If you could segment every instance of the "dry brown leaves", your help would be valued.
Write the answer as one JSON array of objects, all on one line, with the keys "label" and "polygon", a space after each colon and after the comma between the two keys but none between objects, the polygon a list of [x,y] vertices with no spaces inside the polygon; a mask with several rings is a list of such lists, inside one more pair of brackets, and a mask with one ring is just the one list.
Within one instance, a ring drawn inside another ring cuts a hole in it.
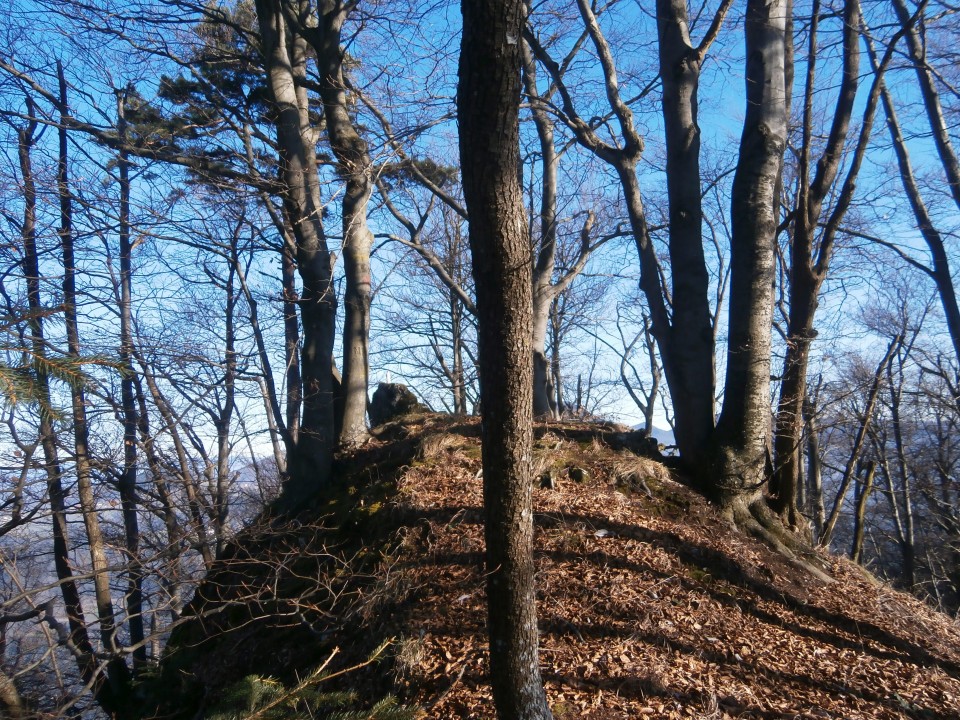
[{"label": "dry brown leaves", "polygon": [[[596,442],[582,442],[553,428],[538,441],[537,469],[551,469],[559,479],[556,489],[537,489],[535,495],[541,662],[549,700],[557,718],[960,718],[960,629],[955,622],[910,597],[867,579],[860,569],[840,559],[833,564],[834,583],[826,584],[805,576],[766,547],[725,525],[697,495],[669,479],[665,469],[649,461],[634,462]],[[419,461],[402,477],[400,503],[419,518],[419,531],[406,533],[400,558],[392,567],[415,592],[390,621],[402,637],[396,654],[395,687],[407,701],[423,706],[425,718],[494,718],[486,680],[480,462],[476,440],[452,430],[423,443]],[[590,472],[589,481],[575,484],[563,472],[574,465]]]}]

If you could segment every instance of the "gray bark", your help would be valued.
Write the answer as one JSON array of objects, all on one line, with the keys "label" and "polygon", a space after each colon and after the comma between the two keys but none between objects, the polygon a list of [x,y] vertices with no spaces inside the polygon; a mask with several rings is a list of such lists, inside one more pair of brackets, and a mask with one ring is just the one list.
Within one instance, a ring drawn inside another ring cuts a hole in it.
[{"label": "gray bark", "polygon": [[332,280],[332,260],[324,233],[315,146],[317,138],[310,119],[309,104],[304,83],[306,76],[307,46],[305,40],[291,31],[285,18],[282,0],[257,0],[256,5],[263,54],[271,97],[276,109],[277,140],[280,152],[284,207],[296,242],[296,263],[303,285],[299,305],[302,328],[301,359],[302,415],[294,457],[288,464],[292,494],[302,495],[329,482],[335,441],[332,354],[335,334],[336,301]]},{"label": "gray bark", "polygon": [[[845,0],[843,16],[843,64],[841,81],[827,143],[811,183],[809,175],[812,164],[810,155],[813,142],[813,103],[816,81],[820,3],[815,1],[811,13],[806,81],[804,91],[803,125],[798,172],[799,185],[793,223],[791,250],[787,344],[776,423],[775,445],[775,468],[770,490],[772,508],[780,513],[787,525],[796,528],[802,523],[796,501],[800,474],[803,419],[802,408],[806,393],[806,378],[812,340],[815,336],[815,317],[821,288],[827,274],[833,251],[833,237],[829,227],[818,240],[817,236],[824,202],[832,190],[840,165],[857,91],[859,71],[859,34],[860,16],[858,0]],[[830,222],[834,228],[840,223],[848,208],[872,124],[876,102],[875,89],[866,110],[864,128],[852,167]]]},{"label": "gray bark", "polygon": [[337,169],[345,184],[342,205],[343,251],[345,274],[342,380],[343,407],[338,440],[342,445],[355,445],[367,437],[366,415],[369,360],[368,356],[371,294],[370,261],[372,235],[367,222],[367,208],[373,188],[372,165],[366,142],[362,139],[349,113],[343,65],[345,52],[340,46],[342,26],[353,4],[334,0],[322,0],[317,7],[317,27],[298,25],[297,31],[304,34],[316,54],[327,135],[338,164]]},{"label": "gray bark", "polygon": [[715,433],[713,467],[705,468],[702,482],[709,495],[724,507],[750,503],[766,482],[771,464],[770,368],[773,291],[775,276],[774,244],[777,227],[778,188],[787,131],[785,73],[785,62],[787,6],[785,0],[748,0],[745,25],[747,107],[733,187],[728,357],[723,406]]}]

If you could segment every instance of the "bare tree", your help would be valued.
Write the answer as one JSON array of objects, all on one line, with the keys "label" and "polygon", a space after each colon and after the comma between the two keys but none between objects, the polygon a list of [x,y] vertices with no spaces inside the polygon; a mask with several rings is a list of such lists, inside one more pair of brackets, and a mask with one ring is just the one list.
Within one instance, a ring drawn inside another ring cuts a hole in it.
[{"label": "bare tree", "polygon": [[258,0],[256,4],[262,48],[271,96],[276,108],[276,126],[282,173],[284,206],[296,242],[297,268],[303,282],[303,292],[298,301],[302,326],[301,372],[303,414],[297,440],[297,450],[290,466],[291,480],[300,492],[329,482],[334,445],[333,350],[337,304],[333,284],[333,261],[324,232],[315,147],[318,130],[310,119],[311,110],[305,85],[308,54],[307,41],[290,27],[283,3],[278,0]]},{"label": "bare tree", "polygon": [[477,298],[482,416],[482,443],[491,682],[498,715],[502,720],[552,718],[540,677],[532,547],[533,525],[531,464],[532,430],[532,294],[529,249],[521,190],[515,173],[519,160],[519,105],[521,81],[521,48],[525,9],[522,0],[488,0],[462,3],[463,27],[457,100],[464,195],[470,214],[470,241]]}]

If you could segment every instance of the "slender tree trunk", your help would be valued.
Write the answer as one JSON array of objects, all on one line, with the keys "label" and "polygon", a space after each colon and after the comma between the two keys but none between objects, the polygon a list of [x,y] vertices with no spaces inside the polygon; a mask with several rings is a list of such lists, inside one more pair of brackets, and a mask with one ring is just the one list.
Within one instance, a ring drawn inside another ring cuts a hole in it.
[{"label": "slender tree trunk", "polygon": [[893,433],[898,475],[900,480],[900,496],[902,504],[901,522],[897,522],[902,561],[902,575],[901,580],[905,588],[912,591],[916,583],[916,549],[910,472],[907,459],[902,415],[903,369],[904,357],[899,356],[899,382],[894,382],[893,362],[889,363],[886,370],[890,397],[890,423]]},{"label": "slender tree trunk", "polygon": [[551,347],[551,383],[554,393],[554,402],[558,418],[562,418],[566,409],[566,405],[564,401],[561,368],[561,352],[562,340],[564,335],[562,325],[562,315],[560,307],[561,296],[557,296],[551,305],[550,317]]},{"label": "slender tree trunk", "polygon": [[809,487],[808,495],[812,508],[810,512],[813,518],[813,538],[819,538],[825,523],[825,511],[823,497],[822,472],[822,464],[820,456],[819,431],[816,422],[815,410],[812,403],[808,398],[803,410],[807,442],[807,480]]},{"label": "slender tree trunk", "polygon": [[902,29],[905,33],[911,61],[913,62],[924,107],[929,123],[933,140],[947,180],[947,187],[959,211],[960,209],[960,162],[951,142],[950,127],[942,107],[933,70],[927,61],[927,49],[921,32],[922,24],[918,24],[903,0],[891,0]]},{"label": "slender tree trunk", "polygon": [[179,468],[180,479],[184,489],[196,539],[195,543],[208,571],[212,566],[214,557],[204,518],[204,510],[197,483],[192,471],[187,451],[177,425],[178,420],[163,395],[149,366],[141,355],[135,352],[142,374],[154,403],[173,442]]},{"label": "slender tree trunk", "polygon": [[[137,482],[138,469],[137,446],[138,417],[134,386],[135,378],[132,361],[133,336],[132,330],[132,253],[130,215],[130,164],[125,150],[121,150],[118,159],[119,187],[120,331],[120,362],[123,369],[121,380],[121,397],[124,433],[123,438],[124,460],[118,483],[123,519],[128,567],[128,583],[126,597],[130,642],[135,648],[133,655],[134,671],[142,669],[147,663],[147,648],[144,642],[143,595],[143,570],[140,564],[140,535],[138,517]],[[119,92],[117,100],[118,132],[122,145],[126,143],[125,93]]]},{"label": "slender tree trunk", "polygon": [[[156,495],[160,504],[160,513],[167,533],[167,545],[165,552],[167,559],[167,566],[163,571],[166,576],[166,589],[170,596],[169,614],[174,622],[179,618],[183,605],[180,592],[180,583],[183,573],[181,558],[180,544],[185,534],[180,525],[165,472],[157,452],[149,421],[149,415],[145,395],[139,378],[135,376],[135,393],[139,409],[138,418],[138,430],[149,470],[151,474]],[[150,622],[155,623],[156,609]]]},{"label": "slender tree trunk", "polygon": [[[920,192],[892,98],[885,84],[881,79],[882,99],[887,121],[887,125],[897,160],[902,183],[919,229],[931,255],[932,268],[919,265],[935,282],[941,301],[956,359],[960,360],[960,310],[952,278],[952,272],[942,236],[935,226],[933,220]],[[867,44],[875,71],[878,64],[872,46]],[[960,395],[954,401],[960,408]]]},{"label": "slender tree trunk", "polygon": [[771,468],[770,366],[773,289],[775,278],[774,244],[777,226],[778,199],[776,195],[786,141],[785,32],[787,8],[784,0],[748,0],[745,26],[747,108],[733,188],[728,356],[723,406],[716,430],[713,467],[704,468],[703,484],[714,500],[738,514],[738,506],[749,505],[763,486]]},{"label": "slender tree trunk", "polygon": [[488,612],[491,681],[498,717],[502,720],[546,720],[551,718],[540,676],[532,546],[533,530],[531,469],[532,425],[532,299],[529,248],[521,189],[515,172],[519,162],[519,120],[521,45],[525,14],[523,0],[469,0],[462,3],[463,27],[457,100],[464,195],[470,215],[469,233],[476,290],[479,332]]},{"label": "slender tree trunk", "polygon": [[546,353],[547,331],[550,309],[556,295],[552,284],[556,253],[557,229],[556,205],[557,201],[557,176],[558,160],[554,140],[554,125],[541,101],[537,84],[536,65],[525,42],[522,49],[524,90],[531,102],[531,111],[539,142],[542,168],[539,216],[539,241],[532,272],[533,319],[533,416],[556,419],[557,413],[553,400],[549,364]]},{"label": "slender tree trunk", "polygon": [[271,97],[276,109],[276,123],[285,209],[296,241],[297,268],[303,283],[303,292],[299,302],[302,331],[301,360],[303,410],[294,458],[288,464],[291,477],[290,491],[295,495],[303,495],[329,482],[335,441],[332,355],[336,326],[336,299],[332,282],[332,261],[322,224],[322,207],[316,161],[316,136],[311,122],[309,105],[305,88],[307,53],[306,42],[288,28],[280,0],[256,0],[256,7],[260,30],[261,45]]},{"label": "slender tree trunk", "polygon": [[845,498],[855,474],[855,470],[871,424],[875,406],[882,386],[883,375],[894,354],[903,342],[903,335],[897,335],[891,342],[884,356],[876,369],[866,401],[864,411],[858,431],[840,483],[833,507],[820,535],[818,543],[821,547],[828,547]]},{"label": "slender tree trunk", "polygon": [[861,563],[864,536],[865,519],[867,503],[873,489],[874,478],[876,473],[877,465],[876,461],[870,461],[867,466],[866,475],[858,495],[855,515],[854,534],[850,557],[852,561],[859,564]]},{"label": "slender tree trunk", "polygon": [[257,379],[264,405],[276,467],[281,477],[286,476],[286,459],[283,450],[290,454],[293,446],[284,418],[274,377],[272,364],[260,322],[258,304],[248,285],[245,272],[239,261],[239,257],[235,255],[234,270],[249,311],[249,322],[257,350],[257,354],[261,370],[261,374]]},{"label": "slender tree trunk", "polygon": [[214,496],[215,526],[217,541],[217,555],[222,554],[226,542],[229,507],[231,432],[232,421],[236,406],[236,386],[237,364],[235,316],[235,309],[238,297],[235,288],[236,269],[239,264],[237,249],[238,236],[233,236],[230,251],[230,260],[225,287],[225,340],[222,383],[223,399],[218,415],[214,419],[217,436],[217,456],[216,479]]},{"label": "slender tree trunk", "polygon": [[448,298],[451,320],[452,344],[452,361],[453,369],[452,386],[454,413],[458,415],[466,415],[468,411],[466,384],[464,371],[463,350],[463,316],[464,312],[462,304],[454,292],[448,292]]},{"label": "slender tree trunk", "polygon": [[[99,512],[93,486],[92,462],[90,457],[86,394],[83,385],[77,384],[70,389],[72,410],[74,463],[78,496],[86,534],[93,578],[94,594],[101,634],[101,642],[110,654],[118,649],[116,638],[117,627],[114,612],[105,542],[99,520]],[[67,356],[74,362],[80,362],[81,354],[77,307],[76,266],[72,217],[72,196],[69,184],[68,168],[67,107],[67,86],[62,67],[58,62],[57,67],[61,121],[58,134],[59,144],[57,182],[60,205],[60,225],[59,232],[64,270],[62,283],[67,350]],[[122,658],[115,656],[107,662],[107,681],[110,687],[110,703],[121,702],[129,689],[129,671]]]},{"label": "slender tree trunk", "polygon": [[[849,205],[849,198],[844,191],[815,254],[815,248],[823,205],[834,184],[840,165],[857,91],[859,71],[859,33],[860,17],[858,0],[845,0],[843,17],[843,72],[830,132],[824,152],[817,164],[815,176],[810,180],[815,84],[817,63],[820,2],[815,2],[811,12],[806,80],[804,94],[803,127],[798,173],[799,184],[791,246],[788,332],[775,433],[775,468],[770,487],[771,504],[789,527],[799,528],[803,522],[797,508],[796,499],[801,465],[803,429],[803,403],[806,396],[806,379],[812,341],[817,336],[814,325],[820,290],[827,275],[833,248],[831,228],[839,225]],[[876,103],[876,88],[866,109],[864,125],[867,129],[856,151],[857,156],[845,183],[851,195],[872,124]]]},{"label": "slender tree trunk", "polygon": [[[62,484],[63,470],[58,454],[58,441],[53,422],[53,411],[49,377],[46,360],[48,353],[43,327],[44,309],[41,298],[39,263],[36,241],[36,203],[37,195],[30,154],[35,141],[37,123],[31,120],[28,126],[18,131],[18,154],[23,183],[24,213],[21,235],[23,246],[23,258],[21,262],[27,291],[31,351],[36,360],[36,378],[39,400],[39,420],[38,435],[43,454],[52,525],[54,566],[70,629],[70,642],[78,651],[76,660],[82,681],[93,685],[94,693],[106,700],[104,707],[108,706],[109,690],[104,691],[87,627],[79,589],[73,575],[65,492]],[[35,113],[33,103],[27,98],[27,113],[32,117]]]},{"label": "slender tree trunk", "polygon": [[[675,413],[675,433],[681,456],[690,467],[700,466],[713,425],[714,372],[712,355],[704,365],[703,348],[712,346],[713,335],[709,312],[700,313],[698,308],[708,307],[706,271],[696,265],[697,253],[702,259],[702,250],[693,243],[678,245],[676,258],[671,252],[671,261],[694,273],[688,277],[674,269],[673,281],[684,288],[673,293],[673,300],[681,304],[675,309],[693,324],[690,328],[673,325],[661,277],[661,266],[649,233],[636,168],[643,150],[643,142],[633,123],[632,111],[621,98],[613,54],[600,28],[593,5],[587,0],[578,0],[577,5],[600,62],[608,102],[623,135],[617,144],[608,144],[577,113],[568,89],[564,84],[562,70],[529,31],[526,38],[535,56],[549,72],[558,89],[566,122],[581,145],[612,166],[619,179],[640,263],[640,287],[648,303],[652,326],[651,331],[659,347]],[[682,113],[688,120],[687,131],[694,131],[694,136],[677,136],[678,156],[688,165],[697,143],[695,97],[691,95]],[[711,26],[710,37],[716,31],[729,4],[725,2]],[[696,49],[699,63],[709,41]],[[688,188],[695,182],[688,177],[680,182]],[[707,326],[706,339],[697,329]],[[678,16],[665,21],[679,23]],[[693,297],[702,290],[703,297]]]},{"label": "slender tree trunk", "polygon": [[288,438],[286,440],[287,465],[295,453],[299,437],[300,417],[302,406],[302,381],[300,369],[300,326],[297,310],[298,295],[296,285],[295,241],[290,230],[290,237],[285,236],[281,254],[281,261],[285,350],[286,402],[286,425]]}]

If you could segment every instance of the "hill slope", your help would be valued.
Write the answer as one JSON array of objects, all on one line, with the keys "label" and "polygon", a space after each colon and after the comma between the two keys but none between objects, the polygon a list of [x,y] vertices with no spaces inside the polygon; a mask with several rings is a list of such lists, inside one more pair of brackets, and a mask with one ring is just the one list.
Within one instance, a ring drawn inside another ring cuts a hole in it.
[{"label": "hill slope", "polygon": [[[630,435],[582,424],[538,427],[537,472],[556,486],[535,490],[541,657],[549,699],[557,718],[960,718],[960,627],[916,600],[878,584],[845,560],[832,560],[832,584],[812,579],[763,545],[727,526],[702,499],[672,479],[667,468],[629,452]],[[191,605],[193,619],[176,630],[158,684],[164,699],[151,715],[173,717],[211,717],[225,687],[252,673],[294,685],[312,667],[327,661],[327,672],[360,664],[383,640],[393,639],[382,660],[331,680],[325,687],[351,687],[367,704],[392,692],[426,718],[493,718],[485,676],[481,487],[477,420],[423,415],[381,428],[375,441],[340,463],[341,489],[291,518],[266,521],[243,535],[220,562]]]}]

